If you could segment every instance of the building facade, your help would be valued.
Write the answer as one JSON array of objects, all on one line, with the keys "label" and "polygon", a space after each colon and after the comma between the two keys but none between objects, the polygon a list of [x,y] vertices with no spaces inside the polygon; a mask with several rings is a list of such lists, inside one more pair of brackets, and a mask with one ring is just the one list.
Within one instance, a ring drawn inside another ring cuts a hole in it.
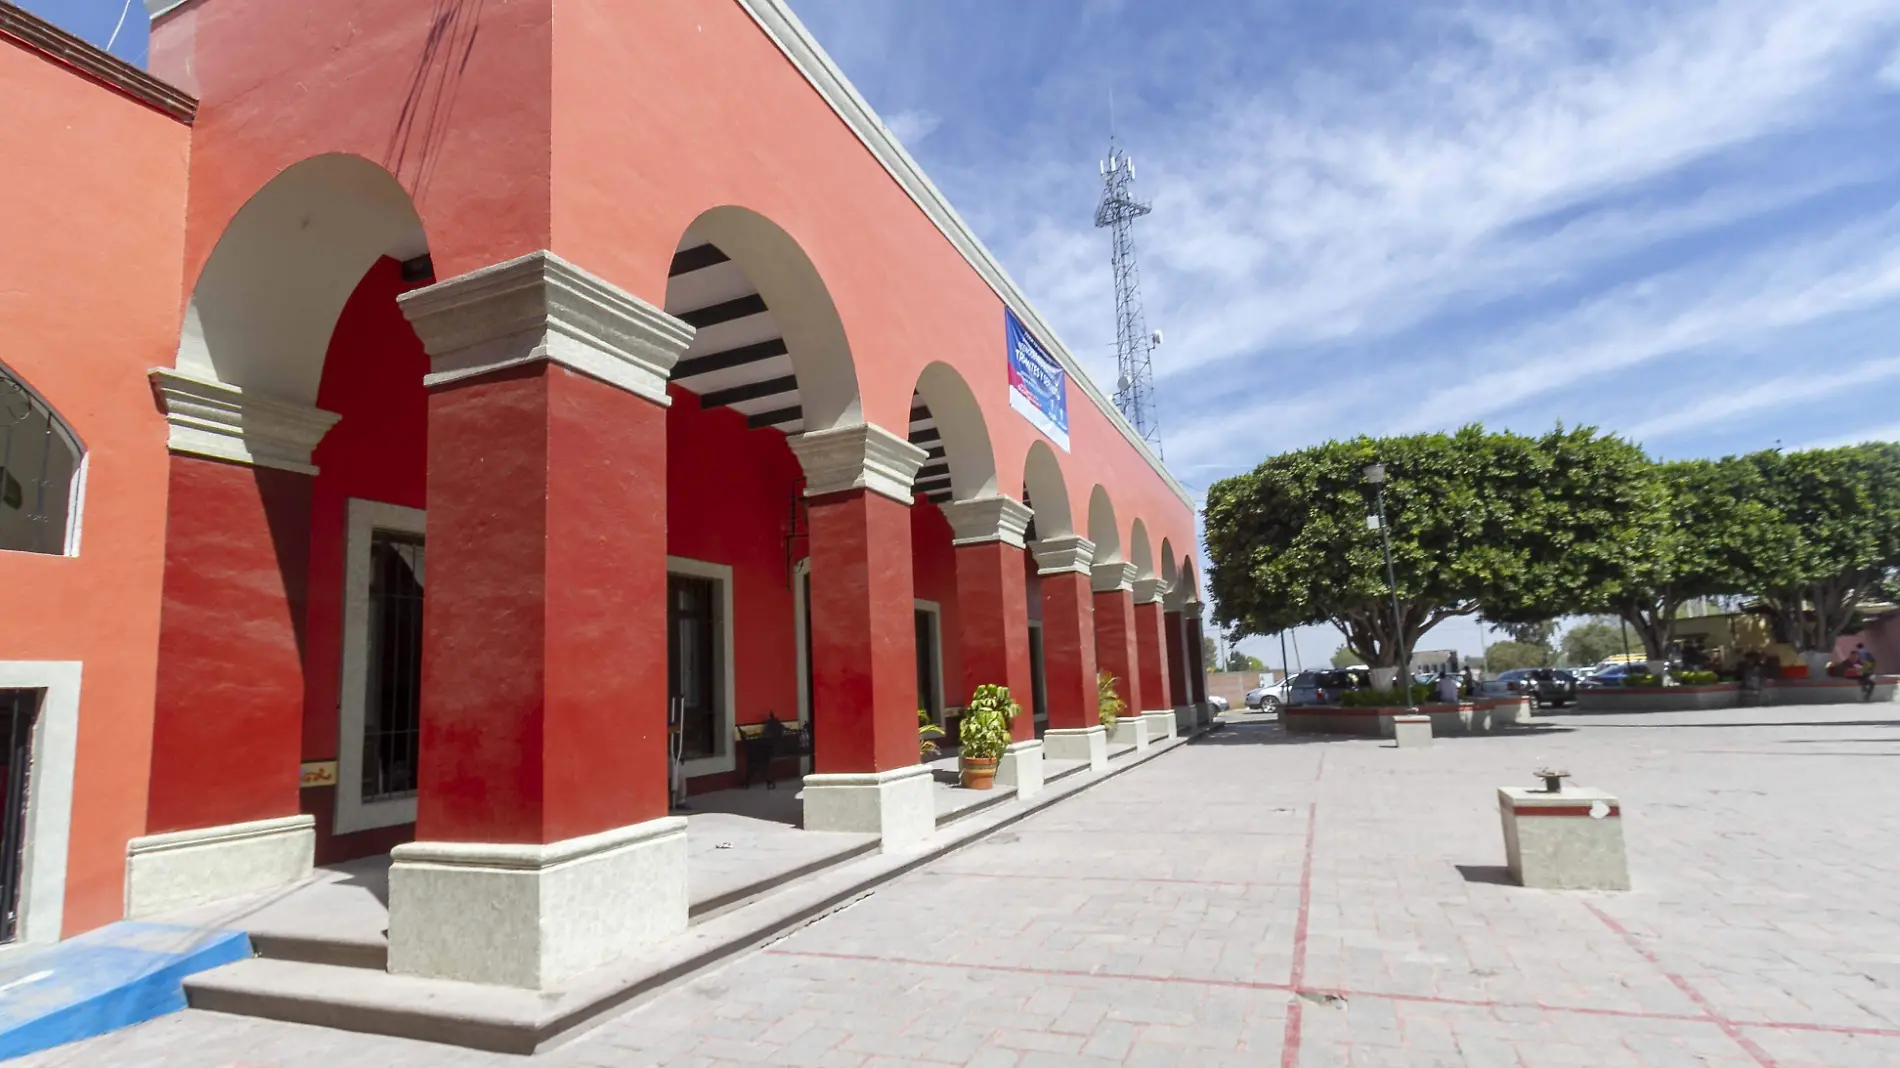
[{"label": "building facade", "polygon": [[1116,729],[1134,741],[1196,721],[1204,705],[1192,503],[780,1],[340,0],[317,9],[265,0],[154,3],[149,76],[0,3],[0,176],[14,201],[0,249],[0,405],[13,451],[0,459],[0,672],[14,754],[6,841],[19,850],[15,941],[34,942],[302,879],[313,865],[391,852],[390,968],[535,986],[685,926],[684,821],[670,812],[676,774],[689,792],[729,787],[742,772],[737,732],[770,719],[810,727],[805,826],[876,831],[893,847],[929,833],[928,775],[918,762],[917,712],[944,718],[980,683],[1005,683],[1026,705],[1006,772],[1032,778],[1042,754],[1100,755],[1096,674],[1111,671],[1133,711]]}]

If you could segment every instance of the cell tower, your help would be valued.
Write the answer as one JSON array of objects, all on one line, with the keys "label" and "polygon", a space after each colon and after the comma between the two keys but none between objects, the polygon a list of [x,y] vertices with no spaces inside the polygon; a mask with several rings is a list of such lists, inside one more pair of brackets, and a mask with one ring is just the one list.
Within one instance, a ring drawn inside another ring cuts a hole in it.
[{"label": "cell tower", "polygon": [[1160,453],[1159,428],[1154,406],[1154,386],[1151,356],[1162,335],[1147,330],[1140,290],[1133,231],[1133,221],[1152,212],[1151,204],[1135,199],[1131,190],[1136,171],[1131,157],[1118,149],[1112,133],[1108,158],[1100,164],[1104,190],[1095,215],[1095,226],[1112,230],[1112,262],[1116,292],[1118,378],[1114,398],[1117,407],[1144,440]]}]

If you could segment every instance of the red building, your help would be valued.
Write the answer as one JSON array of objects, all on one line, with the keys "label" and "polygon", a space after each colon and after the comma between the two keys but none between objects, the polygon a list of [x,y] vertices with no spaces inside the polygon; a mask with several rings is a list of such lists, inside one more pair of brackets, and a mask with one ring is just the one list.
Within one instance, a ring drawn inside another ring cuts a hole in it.
[{"label": "red building", "polygon": [[[32,942],[297,880],[317,864],[391,851],[391,969],[537,986],[685,926],[685,821],[669,814],[669,709],[690,790],[730,787],[741,770],[736,729],[772,718],[811,726],[805,826],[875,831],[895,845],[930,832],[929,778],[918,762],[917,708],[941,717],[986,681],[1034,698],[1004,772],[1033,789],[1043,752],[1100,757],[1097,667],[1122,679],[1131,740],[1203,714],[1191,500],[1085,376],[1007,276],[779,0],[562,0],[151,1],[153,78],[0,3],[0,185],[11,198],[0,249],[0,494],[0,679],[13,758],[6,826],[19,940]],[[1025,404],[1010,371],[1038,351],[1050,397]]]}]

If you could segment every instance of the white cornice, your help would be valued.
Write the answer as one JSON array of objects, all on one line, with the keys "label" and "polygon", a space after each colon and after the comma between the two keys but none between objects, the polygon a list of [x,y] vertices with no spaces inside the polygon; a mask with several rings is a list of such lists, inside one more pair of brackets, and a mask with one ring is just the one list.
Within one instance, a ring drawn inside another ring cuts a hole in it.
[{"label": "white cornice", "polygon": [[912,504],[915,475],[929,454],[925,450],[874,424],[860,424],[788,437],[788,443],[802,466],[806,479],[805,497],[811,498],[862,488],[908,505]]},{"label": "white cornice", "polygon": [[1034,513],[1029,507],[1006,496],[998,495],[950,502],[939,507],[953,531],[953,546],[973,545],[999,541],[1016,549],[1025,548],[1024,534]]},{"label": "white cornice", "polygon": [[740,4],[776,44],[983,279],[1018,314],[1058,360],[1091,401],[1192,513],[1194,499],[1166,469],[1154,452],[1099,389],[997,261],[782,0],[739,0]]},{"label": "white cornice", "polygon": [[166,368],[152,368],[149,373],[155,393],[170,427],[168,444],[172,451],[312,475],[318,471],[310,462],[313,450],[341,416],[321,409],[275,400],[218,382],[206,380]]},{"label": "white cornice", "polygon": [[1092,589],[1096,592],[1109,592],[1117,590],[1132,590],[1137,568],[1132,564],[1117,561],[1094,565],[1092,569]]},{"label": "white cornice", "polygon": [[1096,546],[1085,538],[1073,535],[1038,540],[1032,547],[1037,562],[1039,575],[1048,576],[1070,573],[1092,575],[1092,562]]},{"label": "white cornice", "polygon": [[552,361],[665,406],[668,402],[665,385],[674,363],[691,342],[694,328],[637,297],[544,249],[401,295],[398,302],[431,357],[431,371],[423,381],[431,387],[539,360]]},{"label": "white cornice", "polygon": [[1168,584],[1157,578],[1137,579],[1132,584],[1134,604],[1160,603],[1164,601],[1169,590]]}]

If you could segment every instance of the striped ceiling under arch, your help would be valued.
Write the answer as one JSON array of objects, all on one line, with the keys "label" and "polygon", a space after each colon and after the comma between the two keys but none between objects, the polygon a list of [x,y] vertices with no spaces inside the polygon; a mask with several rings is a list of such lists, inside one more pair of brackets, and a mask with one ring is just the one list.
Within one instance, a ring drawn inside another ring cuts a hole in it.
[{"label": "striped ceiling under arch", "polygon": [[[696,328],[693,342],[674,367],[671,381],[699,397],[702,409],[729,408],[745,416],[750,429],[773,429],[790,436],[806,430],[797,384],[787,346],[769,307],[738,264],[710,242],[679,249],[671,263],[665,310]],[[937,505],[951,500],[951,483],[945,451],[932,414],[920,395],[913,394],[907,438],[929,454],[916,478],[915,492]]]}]

